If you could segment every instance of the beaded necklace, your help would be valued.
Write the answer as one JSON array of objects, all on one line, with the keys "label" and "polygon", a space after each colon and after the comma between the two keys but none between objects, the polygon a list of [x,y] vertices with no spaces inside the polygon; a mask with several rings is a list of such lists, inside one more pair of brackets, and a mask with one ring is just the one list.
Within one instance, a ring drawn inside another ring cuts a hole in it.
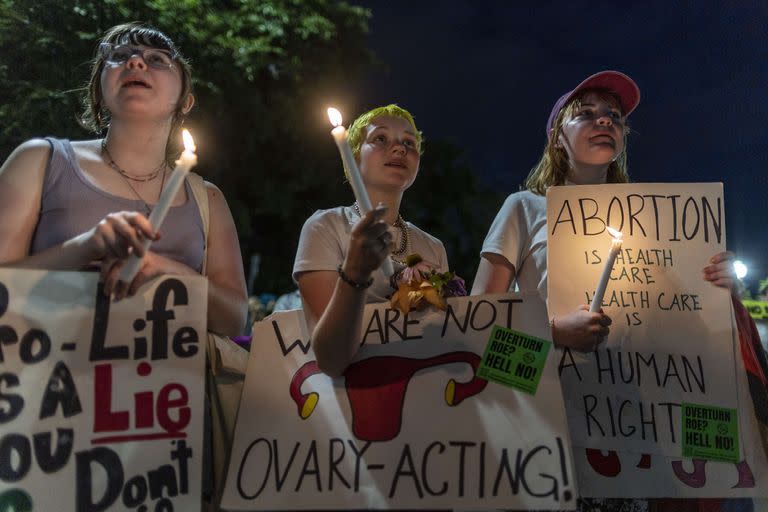
[{"label": "beaded necklace", "polygon": [[[405,258],[408,254],[408,250],[410,245],[408,225],[407,224],[399,213],[398,216],[392,226],[398,228],[401,234],[399,247],[390,254],[390,258],[394,261],[401,264],[405,264]],[[353,207],[358,216],[362,217],[361,211],[357,202],[355,202]]]}]

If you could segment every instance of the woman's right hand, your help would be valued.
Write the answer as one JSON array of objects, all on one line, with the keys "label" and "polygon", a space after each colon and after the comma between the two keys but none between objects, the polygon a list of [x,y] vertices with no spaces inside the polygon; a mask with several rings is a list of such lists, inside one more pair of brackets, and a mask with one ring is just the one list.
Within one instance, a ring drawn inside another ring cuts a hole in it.
[{"label": "woman's right hand", "polygon": [[360,221],[352,228],[348,253],[343,264],[343,271],[350,279],[361,283],[367,281],[370,277],[371,273],[378,269],[394,248],[394,241],[388,225],[383,218],[387,210],[386,206],[380,205],[364,215]]},{"label": "woman's right hand", "polygon": [[582,352],[588,352],[593,350],[609,335],[609,326],[613,321],[601,311],[597,313],[590,313],[588,305],[583,305],[571,313],[553,318],[552,333],[553,341],[556,346],[567,347]]},{"label": "woman's right hand", "polygon": [[109,259],[124,259],[133,254],[140,257],[144,255],[144,239],[156,240],[160,237],[154,230],[145,216],[137,212],[123,211],[108,214],[95,226],[81,236],[81,242],[91,261]]}]

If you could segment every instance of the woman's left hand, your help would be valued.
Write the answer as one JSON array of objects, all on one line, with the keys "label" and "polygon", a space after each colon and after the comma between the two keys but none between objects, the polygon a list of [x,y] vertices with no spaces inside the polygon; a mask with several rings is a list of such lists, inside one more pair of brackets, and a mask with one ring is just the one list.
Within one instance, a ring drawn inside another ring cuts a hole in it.
[{"label": "woman's left hand", "polygon": [[133,280],[129,284],[119,280],[120,272],[127,259],[111,259],[102,261],[101,280],[104,284],[104,294],[112,296],[115,302],[128,296],[132,296],[144,284],[157,276],[170,274],[181,275],[199,275],[194,270],[183,264],[160,255],[151,251],[147,251],[142,259],[140,268]]},{"label": "woman's left hand", "polygon": [[725,251],[717,254],[710,258],[710,264],[703,268],[703,276],[705,280],[710,282],[716,286],[728,289],[732,295],[738,297],[741,292],[741,282],[736,276],[734,265],[735,254],[729,251]]}]

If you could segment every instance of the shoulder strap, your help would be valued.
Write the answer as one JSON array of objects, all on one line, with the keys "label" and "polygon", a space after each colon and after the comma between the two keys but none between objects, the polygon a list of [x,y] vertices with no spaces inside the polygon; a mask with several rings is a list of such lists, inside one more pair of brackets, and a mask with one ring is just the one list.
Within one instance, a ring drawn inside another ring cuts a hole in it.
[{"label": "shoulder strap", "polygon": [[199,175],[193,172],[188,172],[188,178],[192,192],[197,203],[203,224],[204,234],[204,253],[203,260],[202,275],[206,275],[209,229],[210,221],[208,197],[203,178]]}]

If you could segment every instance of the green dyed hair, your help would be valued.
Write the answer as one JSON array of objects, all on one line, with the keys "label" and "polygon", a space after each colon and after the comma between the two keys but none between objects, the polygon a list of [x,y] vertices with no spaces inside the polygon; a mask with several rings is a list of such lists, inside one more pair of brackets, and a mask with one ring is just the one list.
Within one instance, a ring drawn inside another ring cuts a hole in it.
[{"label": "green dyed hair", "polygon": [[375,108],[364,113],[354,120],[348,131],[348,141],[355,157],[359,157],[362,144],[365,137],[365,128],[371,123],[374,118],[381,116],[389,116],[398,117],[406,120],[413,128],[417,142],[419,154],[423,154],[422,147],[423,134],[417,128],[415,124],[414,118],[411,113],[395,104]]},{"label": "green dyed hair", "polygon": [[[548,187],[553,186],[564,185],[570,168],[568,156],[565,150],[558,141],[564,123],[573,118],[575,112],[580,108],[585,96],[591,93],[596,94],[600,99],[620,108],[621,103],[618,98],[605,89],[587,89],[582,91],[565,105],[556,116],[551,134],[548,139],[541,158],[537,164],[530,172],[524,183],[524,188],[540,195],[545,195]],[[625,122],[623,131],[624,143],[624,149],[613,162],[608,165],[606,183],[626,183],[630,181],[627,169],[626,138],[629,132],[629,127]]]}]

